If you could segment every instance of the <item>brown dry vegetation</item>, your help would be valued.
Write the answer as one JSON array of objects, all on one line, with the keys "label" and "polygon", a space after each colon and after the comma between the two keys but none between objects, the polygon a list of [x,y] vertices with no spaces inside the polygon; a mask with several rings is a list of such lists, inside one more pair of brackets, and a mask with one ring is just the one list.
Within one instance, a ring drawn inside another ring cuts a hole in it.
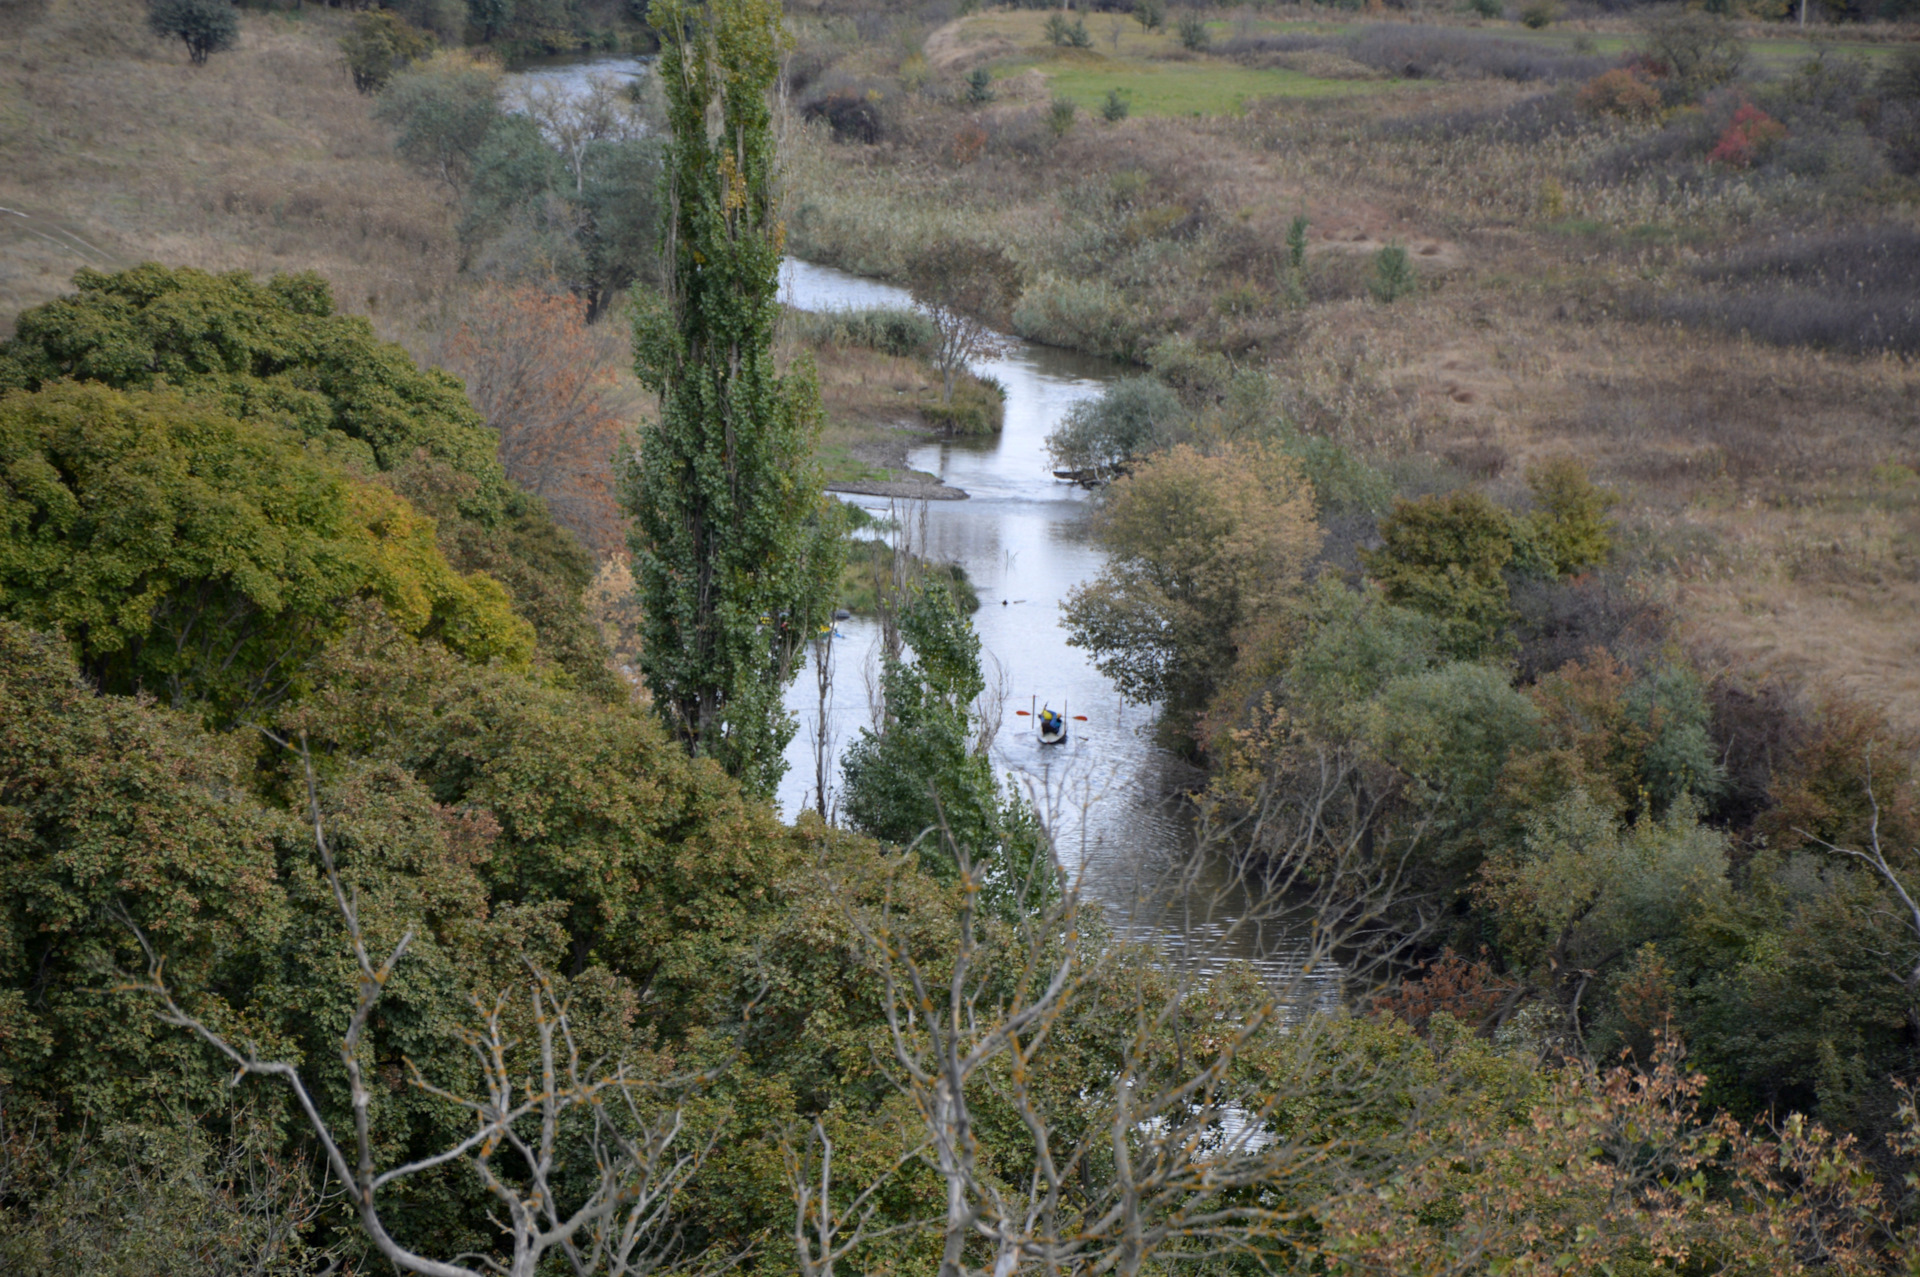
[{"label": "brown dry vegetation", "polygon": [[[1339,100],[1268,100],[1237,116],[1104,122],[1084,116],[1060,140],[1042,137],[1036,108],[1016,99],[980,109],[896,93],[889,136],[878,146],[848,145],[815,125],[796,147],[801,250],[872,273],[897,273],[899,256],[939,234],[965,234],[1002,246],[1036,278],[1067,270],[1098,234],[1108,259],[1143,281],[1107,303],[1117,352],[1144,359],[1157,335],[1179,334],[1277,374],[1300,425],[1420,467],[1516,496],[1528,462],[1570,453],[1624,493],[1623,544],[1632,566],[1649,569],[1697,642],[1749,675],[1822,682],[1852,691],[1905,727],[1920,726],[1920,385],[1912,358],[1822,353],[1658,320],[1660,300],[1696,287],[1701,256],[1787,228],[1915,221],[1912,187],[1882,184],[1865,203],[1805,184],[1792,194],[1741,179],[1690,192],[1663,187],[1655,171],[1607,180],[1596,161],[1645,137],[1651,125],[1586,123],[1508,140],[1427,125],[1458,112],[1489,113],[1540,88],[1468,79]],[[1388,242],[1405,245],[1423,282],[1419,294],[1389,306],[1366,299],[1370,256]],[[1298,213],[1312,222],[1303,300],[1284,297],[1284,232]],[[928,42],[955,69],[1013,55],[986,38],[969,56],[964,19]],[[1124,207],[1086,210],[1111,185],[1125,185]],[[981,145],[956,147],[972,128]]]}]

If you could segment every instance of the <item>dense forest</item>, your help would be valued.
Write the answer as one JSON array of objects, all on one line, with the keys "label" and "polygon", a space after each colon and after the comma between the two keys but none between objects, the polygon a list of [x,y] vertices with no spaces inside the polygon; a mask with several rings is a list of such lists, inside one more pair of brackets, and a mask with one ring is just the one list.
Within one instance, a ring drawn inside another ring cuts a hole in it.
[{"label": "dense forest", "polygon": [[[17,1273],[864,1273],[1731,1274],[1920,1272],[1920,716],[1911,688],[1919,439],[1920,46],[1900,7],[1784,6],[1499,5],[998,8],[725,0],[431,0],[353,5],[41,0],[0,11],[17,66],[0,85],[5,331],[0,352],[0,1268]],[[1087,496],[1101,567],[1058,602],[1069,640],[1151,723],[1187,841],[1133,902],[1202,915],[1198,951],[1170,954],[1086,886],[1059,792],[996,767],[997,702],[965,572],[824,491],[927,491],[899,439],[992,439],[1007,392],[980,370],[1004,330],[1125,364],[1051,427],[1049,466]],[[844,743],[837,804],[783,819],[774,799],[797,724],[783,697],[847,609],[882,634],[871,721]],[[904,285],[916,306],[802,315],[779,304],[780,262],[793,253]],[[529,58],[586,53],[648,57],[648,75],[563,98],[507,76]],[[1296,938],[1285,968],[1227,957],[1266,930]]]}]

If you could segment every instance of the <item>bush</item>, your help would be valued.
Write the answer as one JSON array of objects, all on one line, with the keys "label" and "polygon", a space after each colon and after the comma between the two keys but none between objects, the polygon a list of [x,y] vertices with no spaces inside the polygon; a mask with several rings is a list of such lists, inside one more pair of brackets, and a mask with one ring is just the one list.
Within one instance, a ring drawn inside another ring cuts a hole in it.
[{"label": "bush", "polygon": [[1500,649],[1511,614],[1506,572],[1515,555],[1512,520],[1481,493],[1461,490],[1446,495],[1399,502],[1380,526],[1382,548],[1362,554],[1363,568],[1393,603],[1425,613],[1440,623],[1442,650],[1458,659],[1477,660]]},{"label": "bush", "polygon": [[1730,21],[1697,11],[1684,10],[1647,20],[1645,27],[1645,43],[1639,55],[1640,62],[1662,84],[1663,94],[1669,102],[1694,102],[1711,90],[1733,81],[1739,74],[1745,60],[1745,44]]},{"label": "bush", "polygon": [[1135,0],[1131,10],[1132,16],[1148,32],[1164,28],[1167,14],[1165,0]]},{"label": "bush", "polygon": [[1378,250],[1373,259],[1373,276],[1369,283],[1369,290],[1374,299],[1383,303],[1390,303],[1415,292],[1419,284],[1409,256],[1403,246],[1390,245]]},{"label": "bush", "polygon": [[1050,104],[1047,120],[1049,131],[1056,137],[1064,136],[1071,128],[1077,116],[1077,105],[1070,99],[1063,97],[1055,97]]},{"label": "bush", "polygon": [[1533,0],[1521,9],[1520,22],[1529,29],[1542,29],[1550,25],[1560,17],[1559,6],[1552,0]]},{"label": "bush", "polygon": [[1101,280],[1069,280],[1045,274],[1024,291],[1011,316],[1016,333],[1042,343],[1077,349],[1130,361],[1141,347],[1143,317],[1115,288]]},{"label": "bush", "polygon": [[1657,115],[1662,107],[1661,94],[1642,69],[1635,67],[1623,67],[1606,71],[1584,84],[1576,94],[1575,101],[1581,111],[1591,115],[1610,115],[1633,120],[1647,120]]},{"label": "bush", "polygon": [[1750,167],[1756,156],[1786,137],[1787,131],[1784,126],[1751,103],[1743,103],[1736,111],[1730,123],[1708,157],[1708,161],[1736,168]]},{"label": "bush", "polygon": [[880,141],[887,131],[882,108],[883,99],[877,91],[838,90],[826,94],[804,106],[802,113],[804,118],[826,122],[836,140],[854,142],[871,145]]},{"label": "bush", "polygon": [[1178,38],[1183,48],[1196,52],[1206,49],[1210,44],[1211,38],[1204,20],[1198,13],[1190,11],[1181,17],[1178,26]]},{"label": "bush", "polygon": [[968,376],[956,380],[951,401],[922,403],[918,409],[924,421],[951,436],[964,437],[984,437],[998,434],[1004,421],[1004,389],[992,380]]},{"label": "bush", "polygon": [[1130,112],[1130,92],[1119,88],[1109,90],[1103,102],[1101,110],[1102,118],[1108,122],[1118,122],[1127,118]]},{"label": "bush", "polygon": [[179,38],[186,44],[192,65],[203,65],[211,53],[231,48],[238,39],[238,20],[233,5],[226,0],[149,0],[148,24],[151,30],[162,38]]},{"label": "bush", "polygon": [[1498,19],[1504,16],[1504,8],[1502,0],[1467,0],[1463,7],[1466,11],[1488,19]]},{"label": "bush", "polygon": [[971,72],[966,79],[966,101],[971,104],[982,105],[991,102],[994,98],[991,73],[987,68],[981,67]]}]

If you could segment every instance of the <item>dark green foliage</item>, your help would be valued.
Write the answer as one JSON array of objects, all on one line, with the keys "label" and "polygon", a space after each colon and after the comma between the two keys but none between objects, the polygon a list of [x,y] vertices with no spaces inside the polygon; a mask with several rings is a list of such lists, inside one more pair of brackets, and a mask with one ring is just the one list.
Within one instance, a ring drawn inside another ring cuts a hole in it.
[{"label": "dark green foliage", "polygon": [[1676,9],[1645,21],[1644,56],[1665,72],[1658,83],[1668,103],[1694,102],[1711,90],[1736,80],[1746,60],[1745,44],[1733,22],[1723,17],[1696,10]]},{"label": "dark green foliage", "polygon": [[497,438],[470,405],[460,384],[440,371],[420,369],[400,346],[377,339],[366,319],[335,314],[328,285],[312,274],[273,277],[264,283],[242,273],[220,275],[148,264],[115,274],[84,270],[75,276],[77,292],[21,314],[14,339],[0,346],[0,388],[34,389],[63,376],[132,390],[168,384],[232,417],[274,425],[358,475],[385,474],[387,482],[435,520],[437,541],[449,561],[461,572],[486,571],[502,580],[539,634],[541,644],[579,685],[619,697],[599,642],[578,601],[594,569],[584,550],[551,520],[542,502],[511,485],[497,457]]},{"label": "dark green foliage", "polygon": [[1506,570],[1516,555],[1511,517],[1480,493],[1461,490],[1446,495],[1399,502],[1380,525],[1381,549],[1363,553],[1364,568],[1392,602],[1431,616],[1440,624],[1443,650],[1457,658],[1471,660],[1501,650],[1510,616]]},{"label": "dark green foliage", "polygon": [[0,1084],[63,1105],[75,1114],[127,1118],[159,1117],[175,1105],[210,1107],[220,1094],[220,1069],[193,1046],[108,991],[98,969],[143,970],[143,957],[125,925],[106,911],[112,901],[150,935],[164,938],[173,972],[194,988],[225,987],[231,999],[257,982],[255,945],[272,945],[290,923],[277,877],[276,842],[287,831],[283,818],[245,799],[248,741],[207,736],[192,718],[90,690],[59,640],[0,619],[0,946]]},{"label": "dark green foliage", "polygon": [[1148,33],[1164,28],[1167,15],[1165,0],[1136,0],[1131,9],[1131,15]]},{"label": "dark green foliage", "polygon": [[1467,0],[1465,9],[1482,17],[1492,19],[1500,19],[1504,13],[1504,6],[1502,0]]},{"label": "dark green foliage", "polygon": [[185,43],[192,65],[203,65],[211,53],[231,48],[238,38],[238,17],[230,0],[148,0],[148,23],[151,30],[161,38],[178,38]]},{"label": "dark green foliage", "polygon": [[[634,344],[638,377],[660,397],[660,419],[647,431],[625,487],[645,619],[642,669],[656,702],[689,750],[717,758],[753,791],[771,791],[784,765],[780,754],[793,729],[780,701],[803,644],[827,618],[843,552],[840,516],[827,508],[810,460],[821,414],[817,383],[805,362],[782,376],[772,353],[784,227],[778,223],[769,89],[777,73],[777,10],[766,0],[744,0],[707,13],[665,0],[652,11],[664,43],[657,73],[667,95],[671,134],[666,161],[668,280],[663,297],[636,308]],[[718,101],[722,124],[717,140],[708,129],[708,113]]]},{"label": "dark green foliage", "polygon": [[1056,137],[1063,137],[1070,131],[1077,116],[1078,108],[1077,104],[1069,98],[1056,96],[1049,105],[1048,124],[1049,131]]},{"label": "dark green foliage", "polygon": [[432,48],[432,37],[393,13],[380,10],[361,14],[349,34],[341,38],[340,45],[356,87],[362,93],[376,92],[385,86],[392,76],[428,54]]},{"label": "dark green foliage", "polygon": [[970,72],[966,80],[966,100],[970,103],[979,105],[991,102],[994,98],[991,72],[986,68],[982,67]]},{"label": "dark green foliage", "polygon": [[1131,96],[1129,91],[1118,88],[1109,89],[1101,108],[1102,118],[1110,123],[1116,123],[1127,118],[1130,112]]},{"label": "dark green foliage", "polygon": [[1044,33],[1049,42],[1056,46],[1075,48],[1090,48],[1092,42],[1083,18],[1076,17],[1070,24],[1062,13],[1050,14],[1045,24]]},{"label": "dark green foliage", "polygon": [[1290,221],[1286,237],[1290,267],[1296,272],[1304,271],[1306,261],[1308,219],[1304,214],[1296,216]]}]

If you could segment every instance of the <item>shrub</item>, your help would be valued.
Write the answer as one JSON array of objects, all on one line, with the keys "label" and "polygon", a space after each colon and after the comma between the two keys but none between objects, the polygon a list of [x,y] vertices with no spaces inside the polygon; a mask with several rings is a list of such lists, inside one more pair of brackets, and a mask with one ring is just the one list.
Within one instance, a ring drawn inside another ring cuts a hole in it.
[{"label": "shrub", "polygon": [[1464,7],[1467,11],[1488,19],[1500,19],[1504,13],[1504,8],[1502,0],[1466,0]]},{"label": "shrub", "polygon": [[371,93],[383,88],[393,74],[425,56],[431,51],[433,42],[430,36],[391,12],[377,9],[360,15],[349,34],[341,39],[340,45],[357,91]]},{"label": "shrub", "polygon": [[1593,115],[1609,115],[1636,120],[1650,119],[1658,114],[1662,105],[1660,92],[1639,67],[1621,67],[1604,72],[1583,85],[1576,95],[1575,101],[1581,112]]},{"label": "shrub", "polygon": [[966,101],[972,104],[979,105],[991,102],[994,98],[991,73],[985,66],[971,71],[966,80]]},{"label": "shrub", "polygon": [[1736,79],[1745,61],[1745,44],[1729,21],[1701,12],[1684,10],[1648,20],[1645,27],[1646,42],[1640,53],[1640,62],[1661,81],[1665,96],[1672,102],[1693,102],[1709,91]]},{"label": "shrub", "polygon": [[1205,21],[1198,13],[1190,11],[1181,17],[1178,26],[1178,37],[1182,47],[1190,51],[1202,51],[1208,47],[1211,39]]},{"label": "shrub", "polygon": [[1077,114],[1077,105],[1070,99],[1063,97],[1055,97],[1051,102],[1047,119],[1049,131],[1056,137],[1064,136],[1071,129]]},{"label": "shrub", "polygon": [[1100,396],[1075,402],[1046,441],[1053,464],[1060,469],[1098,479],[1123,471],[1132,460],[1164,444],[1185,413],[1176,391],[1154,376],[1129,376],[1110,383]]},{"label": "shrub", "polygon": [[1722,292],[1671,299],[1661,307],[1666,318],[1747,332],[1757,339],[1778,344],[1807,344],[1858,353],[1920,352],[1920,233],[1903,226],[1860,227],[1826,236],[1789,236],[1698,268],[1700,279],[1721,285]]},{"label": "shrub", "polygon": [[1013,328],[1021,335],[1047,344],[1079,349],[1123,360],[1132,360],[1142,344],[1142,317],[1119,291],[1103,280],[1070,280],[1045,274],[1024,290],[1012,314]]},{"label": "shrub", "polygon": [[233,5],[226,0],[149,0],[148,24],[151,30],[162,38],[179,38],[186,44],[192,65],[203,65],[211,53],[231,48],[238,37],[238,21]]},{"label": "shrub", "polygon": [[1135,0],[1131,10],[1132,16],[1147,32],[1156,31],[1164,27],[1167,15],[1165,0]]},{"label": "shrub", "polygon": [[1127,91],[1116,87],[1108,91],[1101,109],[1102,118],[1108,122],[1118,122],[1127,118],[1130,112],[1131,94]]},{"label": "shrub", "polygon": [[805,119],[826,121],[836,140],[870,144],[878,143],[885,134],[885,122],[882,110],[883,100],[877,91],[836,90],[804,106],[802,114]]},{"label": "shrub", "polygon": [[1617,493],[1595,486],[1580,463],[1562,456],[1528,471],[1527,480],[1538,506],[1531,521],[1533,537],[1555,573],[1564,576],[1605,562],[1612,553],[1612,521],[1606,514],[1619,500]]},{"label": "shrub", "polygon": [[1743,103],[1736,111],[1731,122],[1708,157],[1709,162],[1740,168],[1750,167],[1756,156],[1787,136],[1786,127],[1751,103]]},{"label": "shrub", "polygon": [[1347,54],[1355,61],[1407,79],[1484,77],[1504,79],[1518,83],[1588,80],[1611,64],[1611,59],[1577,55],[1543,45],[1479,31],[1393,23],[1370,26],[1351,39]]},{"label": "shrub", "polygon": [[924,421],[952,436],[983,437],[999,434],[1004,419],[1004,389],[992,379],[969,377],[956,380],[950,401],[922,403],[918,409]]},{"label": "shrub", "polygon": [[1510,517],[1481,493],[1461,490],[1446,495],[1399,502],[1380,526],[1381,549],[1362,553],[1363,568],[1393,603],[1419,611],[1440,622],[1442,650],[1458,659],[1475,660],[1498,649],[1511,616],[1506,572],[1516,552]]},{"label": "shrub", "polygon": [[1409,256],[1403,246],[1390,245],[1378,250],[1373,259],[1373,276],[1369,283],[1369,292],[1379,302],[1390,303],[1417,291],[1418,281]]},{"label": "shrub", "polygon": [[1556,21],[1560,15],[1559,6],[1552,0],[1533,0],[1522,8],[1519,20],[1529,29],[1542,29]]}]

